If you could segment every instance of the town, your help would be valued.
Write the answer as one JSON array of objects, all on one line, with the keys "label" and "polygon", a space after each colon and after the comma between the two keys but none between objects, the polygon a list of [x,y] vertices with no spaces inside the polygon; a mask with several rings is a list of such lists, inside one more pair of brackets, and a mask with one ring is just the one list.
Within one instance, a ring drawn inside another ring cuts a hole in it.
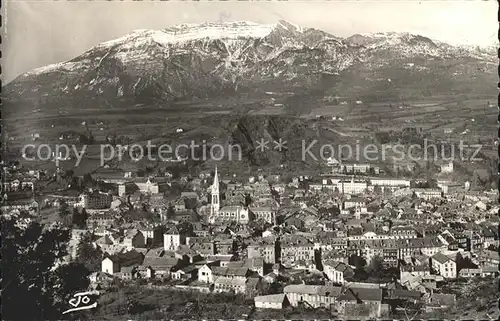
[{"label": "town", "polygon": [[[5,167],[3,215],[17,215],[20,225],[35,221],[48,225],[61,225],[71,230],[68,255],[58,264],[62,265],[77,260],[84,261],[92,272],[89,276],[91,287],[105,293],[118,285],[137,284],[150,289],[168,289],[191,293],[239,295],[253,302],[253,311],[271,311],[291,309],[326,309],[331,316],[380,318],[384,317],[435,314],[457,306],[457,297],[450,288],[478,279],[492,280],[498,276],[499,254],[497,191],[479,190],[469,182],[459,183],[449,180],[419,180],[388,176],[377,165],[344,163],[331,158],[329,171],[314,177],[303,175],[287,178],[260,170],[244,178],[215,168],[203,171],[196,177],[181,175],[162,169],[150,174],[104,169],[91,175],[76,176],[73,172],[29,170],[20,165]],[[440,171],[445,174],[454,172],[454,162],[440,164]]]}]

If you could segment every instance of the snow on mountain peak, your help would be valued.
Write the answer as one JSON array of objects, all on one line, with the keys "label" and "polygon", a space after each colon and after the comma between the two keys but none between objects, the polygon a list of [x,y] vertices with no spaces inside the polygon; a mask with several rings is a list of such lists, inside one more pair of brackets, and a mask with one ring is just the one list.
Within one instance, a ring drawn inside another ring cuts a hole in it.
[{"label": "snow on mountain peak", "polygon": [[426,37],[420,35],[412,34],[408,32],[380,32],[376,33],[370,33],[358,34],[350,37],[349,39],[353,40],[356,43],[371,47],[390,46],[405,44],[410,42],[415,41],[421,42],[422,41],[432,45],[433,41]]},{"label": "snow on mountain peak", "polygon": [[303,32],[304,30],[302,27],[289,22],[284,20],[280,20],[275,26],[280,26],[286,28],[286,29],[298,32]]},{"label": "snow on mountain peak", "polygon": [[109,41],[101,44],[101,46],[112,46],[121,43],[125,43],[129,41],[140,42],[148,41],[150,37],[155,42],[164,45],[186,42],[201,39],[229,39],[252,38],[263,38],[270,34],[277,25],[267,25],[244,21],[236,22],[213,23],[191,24],[182,24],[160,30],[137,30],[132,33],[120,38]]},{"label": "snow on mountain peak", "polygon": [[[321,30],[301,27],[282,20],[274,24],[261,24],[247,21],[225,22],[207,22],[199,24],[181,24],[159,30],[147,29],[138,29],[122,37],[102,43],[90,49],[81,55],[67,62],[50,65],[28,72],[27,75],[35,75],[55,72],[77,74],[89,69],[98,69],[110,61],[118,61],[121,65],[142,70],[142,65],[149,61],[157,61],[162,67],[164,61],[171,59],[182,60],[184,55],[189,54],[203,58],[207,65],[214,61],[220,61],[214,68],[225,71],[220,74],[228,74],[234,72],[241,73],[254,66],[257,61],[269,63],[274,60],[287,58],[287,63],[292,64],[297,60],[297,64],[307,66],[306,61],[300,64],[296,58],[302,55],[301,59],[324,60],[322,70],[343,70],[352,64],[356,59],[363,61],[376,60],[378,65],[391,60],[385,57],[406,58],[420,55],[431,56],[443,56],[456,51],[454,47],[439,43],[426,37],[405,32],[383,32],[367,34],[357,34],[343,40]],[[309,50],[317,50],[319,54],[307,53]]]}]

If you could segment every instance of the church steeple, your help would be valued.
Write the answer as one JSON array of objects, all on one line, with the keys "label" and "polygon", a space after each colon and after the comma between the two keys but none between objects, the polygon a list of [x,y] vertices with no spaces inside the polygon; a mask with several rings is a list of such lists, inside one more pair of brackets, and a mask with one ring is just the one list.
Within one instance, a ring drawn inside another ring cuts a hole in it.
[{"label": "church steeple", "polygon": [[219,180],[218,176],[217,167],[215,169],[215,173],[213,183],[211,189],[211,199],[212,197],[211,204],[211,210],[212,214],[216,214],[219,212],[220,206],[219,185]]}]

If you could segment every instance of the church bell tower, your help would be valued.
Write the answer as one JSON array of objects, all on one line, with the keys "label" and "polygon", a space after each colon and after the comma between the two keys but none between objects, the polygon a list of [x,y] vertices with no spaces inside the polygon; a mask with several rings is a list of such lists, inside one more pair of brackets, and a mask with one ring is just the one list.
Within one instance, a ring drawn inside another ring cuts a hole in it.
[{"label": "church bell tower", "polygon": [[215,173],[213,182],[211,190],[211,214],[219,214],[220,204],[219,185],[219,181],[217,167],[215,169]]}]

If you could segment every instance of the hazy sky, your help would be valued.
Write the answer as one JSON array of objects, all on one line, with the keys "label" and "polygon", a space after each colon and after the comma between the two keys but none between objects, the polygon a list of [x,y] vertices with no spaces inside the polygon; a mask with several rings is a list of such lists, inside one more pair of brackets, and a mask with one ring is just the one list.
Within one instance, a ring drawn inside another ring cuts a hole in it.
[{"label": "hazy sky", "polygon": [[194,23],[206,21],[229,21],[246,20],[261,23],[273,23],[282,19],[302,26],[319,28],[338,36],[345,37],[357,33],[390,31],[411,32],[451,43],[459,43],[485,45],[494,43],[498,29],[496,1],[459,1],[455,0],[437,1],[329,1],[255,2],[241,1],[208,2],[203,0],[198,2],[184,1],[155,2],[105,1],[11,1],[2,6],[5,27],[2,31],[4,58],[2,65],[4,82],[8,82],[18,75],[31,69],[73,58],[98,43],[122,36],[136,29],[158,29],[181,23]]}]

